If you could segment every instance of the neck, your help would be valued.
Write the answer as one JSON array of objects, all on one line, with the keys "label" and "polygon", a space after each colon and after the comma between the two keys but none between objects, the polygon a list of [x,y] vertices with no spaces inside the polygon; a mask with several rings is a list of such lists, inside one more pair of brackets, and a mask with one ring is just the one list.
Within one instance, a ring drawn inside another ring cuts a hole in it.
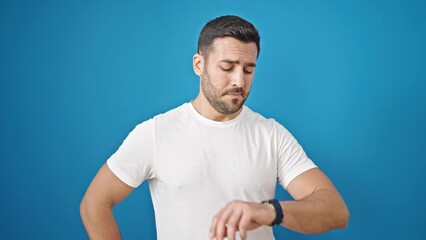
[{"label": "neck", "polygon": [[229,121],[237,117],[241,112],[243,108],[240,109],[236,112],[232,114],[224,114],[219,112],[214,108],[213,108],[209,102],[201,92],[193,102],[192,100],[192,104],[196,111],[204,117],[211,120],[215,121],[224,122]]}]

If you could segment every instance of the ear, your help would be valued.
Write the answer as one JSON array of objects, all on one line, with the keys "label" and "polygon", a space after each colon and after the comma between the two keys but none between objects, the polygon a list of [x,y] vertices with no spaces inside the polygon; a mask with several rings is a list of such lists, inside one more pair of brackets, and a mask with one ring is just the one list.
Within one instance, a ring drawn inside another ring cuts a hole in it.
[{"label": "ear", "polygon": [[197,53],[193,55],[193,68],[196,75],[201,76],[204,70],[204,60],[203,56]]}]

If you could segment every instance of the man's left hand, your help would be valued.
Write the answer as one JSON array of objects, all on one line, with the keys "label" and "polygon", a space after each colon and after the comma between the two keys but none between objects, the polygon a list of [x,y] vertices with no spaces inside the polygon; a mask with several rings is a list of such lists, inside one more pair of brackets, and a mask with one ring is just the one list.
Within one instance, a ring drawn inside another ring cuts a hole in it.
[{"label": "man's left hand", "polygon": [[235,200],[235,201],[230,202],[215,215],[212,222],[209,234],[209,239],[223,240],[224,237],[228,237],[229,240],[235,240],[236,233],[239,232],[241,239],[247,239],[247,231],[255,229],[263,225],[268,225],[272,223],[275,218],[275,211],[270,207],[264,204],[259,203],[247,202]]}]

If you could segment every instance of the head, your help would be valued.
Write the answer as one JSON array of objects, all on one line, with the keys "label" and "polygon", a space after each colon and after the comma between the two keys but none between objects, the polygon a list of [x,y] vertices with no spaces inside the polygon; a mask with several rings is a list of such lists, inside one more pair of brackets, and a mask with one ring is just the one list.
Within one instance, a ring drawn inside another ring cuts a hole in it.
[{"label": "head", "polygon": [[212,49],[213,41],[218,38],[231,37],[246,43],[253,42],[256,44],[257,50],[257,58],[260,52],[260,37],[256,28],[249,22],[237,16],[228,15],[219,17],[208,22],[203,28],[200,34],[198,41],[198,53],[204,55],[202,56],[207,56]]},{"label": "head", "polygon": [[233,114],[239,111],[247,98],[249,94],[254,76],[255,67],[260,48],[259,44],[260,38],[258,33],[252,24],[241,18],[236,16],[224,16],[215,19],[207,23],[201,31],[198,43],[198,53],[194,55],[193,63],[196,74],[200,76],[200,92],[208,101],[213,108],[218,112],[222,114]]}]

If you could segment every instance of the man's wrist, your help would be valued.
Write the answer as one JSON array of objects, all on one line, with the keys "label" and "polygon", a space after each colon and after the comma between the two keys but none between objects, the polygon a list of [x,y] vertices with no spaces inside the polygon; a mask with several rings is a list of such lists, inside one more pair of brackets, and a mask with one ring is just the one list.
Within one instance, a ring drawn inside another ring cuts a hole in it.
[{"label": "man's wrist", "polygon": [[275,199],[273,199],[269,200],[263,201],[260,203],[264,204],[273,210],[275,214],[275,216],[272,222],[267,224],[270,226],[280,225],[284,217],[283,212],[281,205],[279,201]]},{"label": "man's wrist", "polygon": [[275,220],[276,216],[276,212],[274,207],[271,203],[264,201],[263,201],[261,203],[264,207],[267,212],[268,212],[268,216],[266,220],[265,218],[264,225],[272,226],[272,224]]}]

